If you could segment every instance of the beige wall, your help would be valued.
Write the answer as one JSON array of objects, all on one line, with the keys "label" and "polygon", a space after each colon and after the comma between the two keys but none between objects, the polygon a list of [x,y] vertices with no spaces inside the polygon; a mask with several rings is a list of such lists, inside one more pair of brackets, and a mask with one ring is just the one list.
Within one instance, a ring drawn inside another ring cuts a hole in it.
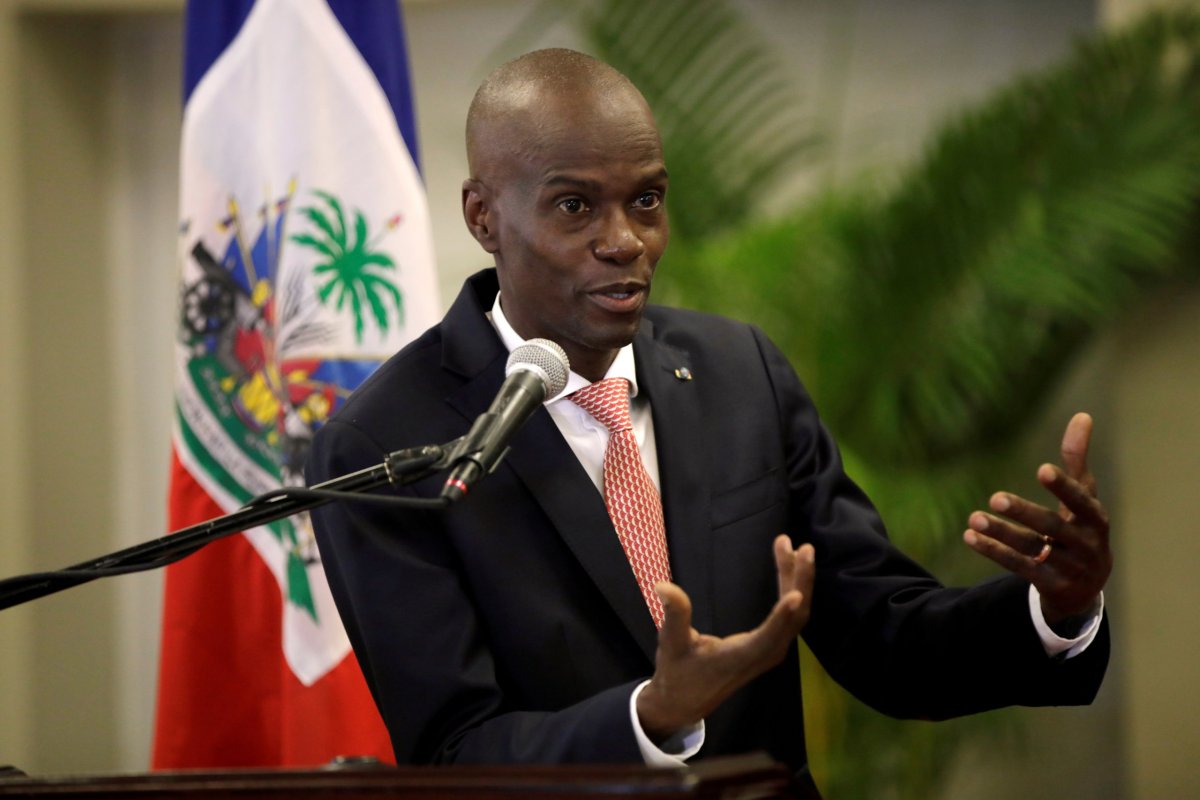
[{"label": "beige wall", "polygon": [[[143,134],[167,116],[167,142],[178,141],[178,3],[62,3],[10,2],[0,6],[0,120],[0,167],[7,190],[0,201],[5,255],[0,265],[3,329],[0,357],[6,400],[0,431],[0,469],[5,513],[0,525],[0,574],[62,567],[161,534],[170,373],[160,368],[169,352],[174,299],[174,219],[176,159],[172,154],[149,175],[154,148],[139,152]],[[93,771],[145,765],[152,694],[160,576],[93,583],[0,614],[0,759],[34,771]],[[154,63],[155,46],[138,40],[147,24],[166,19],[169,29],[151,38],[168,43],[166,63]],[[165,222],[130,235],[149,201],[166,210]],[[136,356],[147,346],[162,352],[148,380]],[[140,103],[135,93],[150,86],[159,89],[155,105]]]},{"label": "beige wall", "polygon": [[[6,413],[0,414],[0,573],[7,575],[30,570],[28,481],[24,469],[29,442],[25,429],[27,423],[26,394],[23,384],[26,354],[23,300],[26,294],[22,271],[15,266],[22,261],[23,247],[19,217],[22,201],[19,191],[0,191],[0,242],[5,243],[0,261],[0,380]],[[33,683],[29,650],[32,609],[14,609],[0,613],[0,640],[7,644],[0,649],[0,708],[0,763],[27,763],[33,754],[29,733],[33,713],[27,688]],[[19,170],[18,117],[14,112],[19,83],[16,23],[9,12],[0,13],[0,187],[17,186]]]},{"label": "beige wall", "polygon": [[[98,62],[99,20],[82,20],[68,27],[51,20],[24,20],[21,27],[22,91],[18,103],[21,139],[38,145],[24,148],[22,181],[24,256],[26,373],[20,385],[27,393],[27,428],[31,446],[24,466],[31,480],[30,507],[31,552],[37,567],[72,563],[88,556],[78,546],[103,547],[112,528],[112,493],[116,485],[110,455],[114,441],[111,420],[113,396],[112,351],[106,346],[110,324],[110,276],[102,253],[107,234],[95,199],[104,195],[105,179],[103,111],[105,99],[103,70],[88,67]],[[33,604],[34,630],[55,632],[53,636],[37,635],[30,641],[35,680],[32,686],[34,755],[59,747],[71,749],[89,770],[112,762],[111,739],[90,733],[107,726],[113,710],[114,660],[97,656],[111,652],[115,584],[97,583]]]},{"label": "beige wall", "polygon": [[1120,644],[1125,652],[1127,767],[1136,800],[1164,800],[1200,796],[1200,625],[1197,621],[1200,592],[1200,357],[1200,286],[1165,293],[1137,312],[1121,332],[1112,373],[1120,460],[1114,505],[1123,565],[1116,591],[1120,593]]},{"label": "beige wall", "polygon": [[[169,422],[171,341],[174,311],[179,6],[174,0],[0,0],[0,188],[0,348],[0,382],[5,400],[0,429],[0,576],[74,563],[161,532]],[[1069,796],[1056,779],[1037,779],[1056,770],[1058,740],[1086,743],[1073,762],[1097,761],[1099,774],[1125,780],[1123,787],[1078,795],[1148,799],[1185,797],[1196,780],[1190,754],[1200,751],[1200,693],[1190,685],[1200,645],[1192,608],[1200,607],[1200,521],[1197,397],[1200,393],[1200,291],[1169,291],[1145,306],[1092,354],[1044,429],[1051,438],[1066,407],[1078,401],[1096,411],[1109,473],[1103,476],[1114,513],[1119,570],[1108,594],[1118,639],[1112,674],[1099,709],[1031,712],[1039,727],[1034,754],[1004,763],[970,754],[957,775],[953,797],[994,797],[1015,771],[1029,774],[1026,798]],[[144,769],[152,711],[159,579],[148,575],[79,588],[0,614],[0,760],[37,773]],[[518,19],[529,0],[425,0],[406,3],[424,163],[439,253],[443,299],[452,299],[463,276],[483,261],[463,230],[458,211],[462,112],[484,68],[479,61]],[[860,74],[845,113],[862,157],[885,160],[907,156],[949,104],[975,97],[1016,66],[1012,48],[997,47],[951,75],[930,72],[916,81],[930,95],[898,98],[893,87]],[[807,37],[796,3],[746,2],[756,15],[780,14],[771,35]],[[1105,20],[1130,13],[1131,0],[1100,3]],[[797,74],[805,74],[806,41],[791,48]],[[1048,41],[1024,58],[1038,64],[1052,55]],[[871,118],[871,109],[886,107],[886,119]],[[1018,2],[1007,4],[1014,15],[1029,9]]]}]

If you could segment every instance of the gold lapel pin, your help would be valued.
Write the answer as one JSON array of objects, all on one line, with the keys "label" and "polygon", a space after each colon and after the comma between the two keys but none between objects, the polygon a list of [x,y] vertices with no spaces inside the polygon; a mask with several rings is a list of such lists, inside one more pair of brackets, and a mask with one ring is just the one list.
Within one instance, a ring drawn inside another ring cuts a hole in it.
[{"label": "gold lapel pin", "polygon": [[693,375],[687,367],[679,367],[674,370],[674,376],[681,381],[690,381],[693,379]]}]

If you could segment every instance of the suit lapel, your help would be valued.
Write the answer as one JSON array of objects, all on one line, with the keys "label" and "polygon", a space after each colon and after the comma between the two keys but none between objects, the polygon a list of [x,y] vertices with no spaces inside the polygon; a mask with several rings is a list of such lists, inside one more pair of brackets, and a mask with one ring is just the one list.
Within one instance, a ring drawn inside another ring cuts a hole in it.
[{"label": "suit lapel", "polygon": [[[657,644],[656,630],[600,495],[544,408],[538,410],[512,439],[511,448],[498,469],[511,469],[537,502],[574,555],[652,664]],[[466,382],[446,399],[463,416],[467,425],[487,409],[502,384],[507,353],[484,314],[495,294],[494,277],[489,287],[477,274],[446,316],[443,367],[464,377]]]},{"label": "suit lapel", "polygon": [[657,645],[657,633],[629,562],[622,548],[600,493],[596,489],[547,412],[541,409],[516,439],[506,461],[534,496],[562,538],[652,664]]},{"label": "suit lapel", "polygon": [[689,354],[657,340],[655,329],[650,320],[644,319],[635,343],[639,390],[647,395],[651,404],[673,581],[687,591],[693,607],[693,627],[702,632],[712,631],[712,567],[707,466],[709,462],[697,385],[705,377],[693,375]]}]

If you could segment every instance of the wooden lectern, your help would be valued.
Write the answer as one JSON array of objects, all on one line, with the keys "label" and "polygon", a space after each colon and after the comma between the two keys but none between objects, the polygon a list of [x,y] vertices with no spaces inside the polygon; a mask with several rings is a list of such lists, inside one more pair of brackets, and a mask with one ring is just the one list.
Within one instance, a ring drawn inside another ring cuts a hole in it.
[{"label": "wooden lectern", "polygon": [[636,766],[515,766],[427,767],[343,766],[304,770],[179,771],[132,775],[47,778],[0,774],[0,798],[67,798],[97,800],[134,797],[140,800],[216,800],[220,798],[252,798],[256,800],[371,800],[386,798],[588,798],[721,799],[792,798],[796,800],[820,799],[793,786],[790,770],[762,754],[702,761],[683,769],[654,769]]}]

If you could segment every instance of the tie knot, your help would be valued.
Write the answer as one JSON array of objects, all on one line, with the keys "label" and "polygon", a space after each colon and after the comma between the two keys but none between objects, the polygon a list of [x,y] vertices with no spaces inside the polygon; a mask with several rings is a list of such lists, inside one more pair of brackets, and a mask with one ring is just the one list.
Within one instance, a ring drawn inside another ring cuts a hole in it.
[{"label": "tie knot", "polygon": [[632,425],[630,417],[629,382],[626,378],[608,378],[585,387],[571,394],[568,398],[612,432],[630,429]]}]

